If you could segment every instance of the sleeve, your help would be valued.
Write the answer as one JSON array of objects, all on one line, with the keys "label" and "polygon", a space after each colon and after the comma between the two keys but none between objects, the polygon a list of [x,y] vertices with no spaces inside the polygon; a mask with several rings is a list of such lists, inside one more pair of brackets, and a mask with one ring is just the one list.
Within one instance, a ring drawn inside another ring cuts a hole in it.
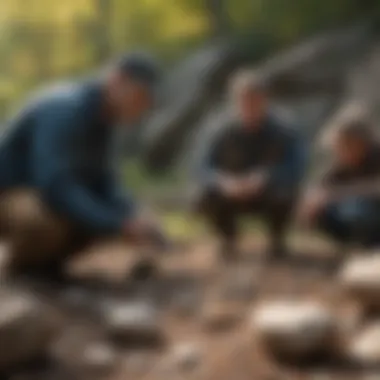
[{"label": "sleeve", "polygon": [[104,198],[110,203],[111,207],[122,209],[124,215],[124,219],[132,218],[137,213],[138,207],[132,194],[125,189],[124,188],[118,179],[118,177],[113,168],[110,168],[106,174],[104,180]]},{"label": "sleeve", "polygon": [[91,193],[76,174],[75,156],[73,151],[77,134],[83,127],[83,115],[79,106],[71,104],[52,107],[37,118],[36,130],[33,141],[32,158],[33,171],[36,184],[41,190],[44,197],[54,209],[78,222],[93,231],[104,233],[112,233],[120,230],[125,218],[124,211],[105,204]]}]

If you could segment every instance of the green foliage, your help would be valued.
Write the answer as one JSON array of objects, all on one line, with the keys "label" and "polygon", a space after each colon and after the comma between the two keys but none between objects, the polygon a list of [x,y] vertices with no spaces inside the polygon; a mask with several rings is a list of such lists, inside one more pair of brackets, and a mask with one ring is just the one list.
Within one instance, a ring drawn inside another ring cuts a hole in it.
[{"label": "green foliage", "polygon": [[[209,0],[140,0],[136,1],[122,0],[5,0],[0,2],[0,118],[8,114],[13,107],[34,87],[54,79],[82,74],[96,67],[112,55],[128,49],[142,46],[150,49],[157,53],[169,64],[184,56],[212,36],[215,30],[221,31],[216,24],[222,25],[230,35],[250,31],[259,31],[273,39],[279,44],[285,44],[320,29],[361,17],[364,12],[368,12],[368,3],[357,0],[214,0],[212,8],[205,6],[210,4]],[[372,6],[380,10],[380,3],[372,0]]]}]

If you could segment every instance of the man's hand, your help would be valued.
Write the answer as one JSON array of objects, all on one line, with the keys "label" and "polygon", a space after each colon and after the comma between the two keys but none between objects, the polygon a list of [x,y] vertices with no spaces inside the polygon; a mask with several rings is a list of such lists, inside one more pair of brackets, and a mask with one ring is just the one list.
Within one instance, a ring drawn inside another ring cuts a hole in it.
[{"label": "man's hand", "polygon": [[156,246],[161,249],[167,244],[167,240],[164,232],[160,229],[159,224],[155,221],[153,217],[145,215],[141,215],[133,219],[126,222],[124,228],[124,236],[132,241],[137,244],[146,245],[151,245]]},{"label": "man's hand", "polygon": [[248,196],[254,197],[257,196],[263,192],[268,181],[268,177],[267,173],[258,171],[252,173],[245,178],[242,179],[242,183],[244,190],[244,194]]},{"label": "man's hand", "polygon": [[329,200],[329,194],[326,190],[319,188],[307,193],[304,199],[301,203],[300,208],[298,214],[298,219],[300,223],[307,224],[309,225],[315,222],[316,219],[324,207],[325,207]]},{"label": "man's hand", "polygon": [[238,200],[244,200],[253,197],[257,196],[263,191],[266,184],[267,179],[266,175],[260,172],[256,172],[247,176],[239,177],[221,177],[219,180],[219,185],[224,195],[227,197]]},{"label": "man's hand", "polygon": [[227,176],[224,176],[219,179],[218,183],[221,190],[224,195],[229,198],[236,198],[240,192],[241,190],[240,182],[235,178]]}]

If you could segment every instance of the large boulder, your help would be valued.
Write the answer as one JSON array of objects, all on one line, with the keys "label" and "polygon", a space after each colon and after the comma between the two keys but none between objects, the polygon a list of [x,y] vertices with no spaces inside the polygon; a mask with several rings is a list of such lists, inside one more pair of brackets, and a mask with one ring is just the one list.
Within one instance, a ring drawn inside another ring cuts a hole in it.
[{"label": "large boulder", "polygon": [[252,318],[252,327],[262,345],[267,349],[269,353],[278,358],[293,360],[306,359],[318,354],[329,354],[335,350],[338,339],[338,334],[337,321],[332,312],[325,306],[316,302],[306,301],[279,301],[275,302],[268,302],[261,305],[255,311]]},{"label": "large boulder", "polygon": [[263,53],[265,44],[252,39],[249,46],[234,40],[228,40],[214,41],[204,47],[188,58],[169,75],[161,94],[163,105],[157,110],[147,122],[142,139],[142,157],[148,168],[154,171],[168,168],[183,148],[189,136],[197,127],[199,117],[213,105],[219,99],[227,80],[232,72],[238,67],[247,63],[252,57],[260,57]]},{"label": "large boulder", "polygon": [[366,256],[361,256],[355,257],[347,262],[342,269],[339,278],[340,285],[345,293],[358,303],[362,307],[366,309],[380,309],[380,255],[377,253]]},{"label": "large boulder", "polygon": [[0,371],[5,371],[10,368],[14,367],[44,356],[48,351],[50,344],[58,331],[60,326],[60,320],[56,314],[40,301],[29,294],[22,291],[9,291],[3,288],[0,293]]},{"label": "large boulder", "polygon": [[[224,110],[226,105],[224,99],[226,82],[233,71],[248,63],[253,65],[270,50],[257,43],[258,39],[253,38],[248,45],[238,44],[234,41],[224,41],[205,47],[189,58],[170,75],[164,97],[165,106],[161,106],[147,122],[143,139],[142,155],[146,164],[155,172],[159,169],[167,169],[186,148],[193,135],[202,130],[204,125],[212,124],[212,119],[220,114],[219,109]],[[256,67],[259,74],[267,78],[275,98],[292,98],[298,107],[304,99],[317,97],[318,103],[327,99],[331,106],[336,107],[336,103],[340,103],[346,91],[347,78],[354,62],[364,56],[375,39],[371,23],[365,23],[320,34],[270,58]]]}]

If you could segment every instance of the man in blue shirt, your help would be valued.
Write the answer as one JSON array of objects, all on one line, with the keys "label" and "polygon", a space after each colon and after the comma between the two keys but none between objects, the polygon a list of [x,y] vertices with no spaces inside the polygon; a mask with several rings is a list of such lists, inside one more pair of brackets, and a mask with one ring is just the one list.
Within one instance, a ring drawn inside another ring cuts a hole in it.
[{"label": "man in blue shirt", "polygon": [[120,235],[136,240],[144,240],[153,227],[151,223],[140,218],[136,205],[132,199],[126,195],[118,183],[111,160],[113,156],[112,145],[116,129],[121,126],[135,123],[151,108],[154,98],[153,94],[159,78],[159,71],[155,60],[144,54],[129,54],[114,63],[101,75],[94,79],[55,87],[35,96],[10,123],[0,140],[0,222],[1,232],[11,242],[10,268],[13,272],[54,270],[52,268],[60,269],[68,254],[78,250],[84,243],[95,237]]},{"label": "man in blue shirt", "polygon": [[200,179],[202,191],[199,206],[200,210],[215,229],[221,239],[221,255],[227,259],[234,258],[236,251],[238,217],[244,214],[263,217],[269,229],[270,243],[269,251],[275,256],[282,256],[285,250],[284,241],[286,229],[294,206],[305,163],[305,145],[297,132],[287,127],[285,122],[271,112],[269,104],[269,87],[265,79],[244,71],[233,82],[233,93],[234,103],[237,109],[237,115],[220,126],[219,133],[209,148],[200,171]]}]

